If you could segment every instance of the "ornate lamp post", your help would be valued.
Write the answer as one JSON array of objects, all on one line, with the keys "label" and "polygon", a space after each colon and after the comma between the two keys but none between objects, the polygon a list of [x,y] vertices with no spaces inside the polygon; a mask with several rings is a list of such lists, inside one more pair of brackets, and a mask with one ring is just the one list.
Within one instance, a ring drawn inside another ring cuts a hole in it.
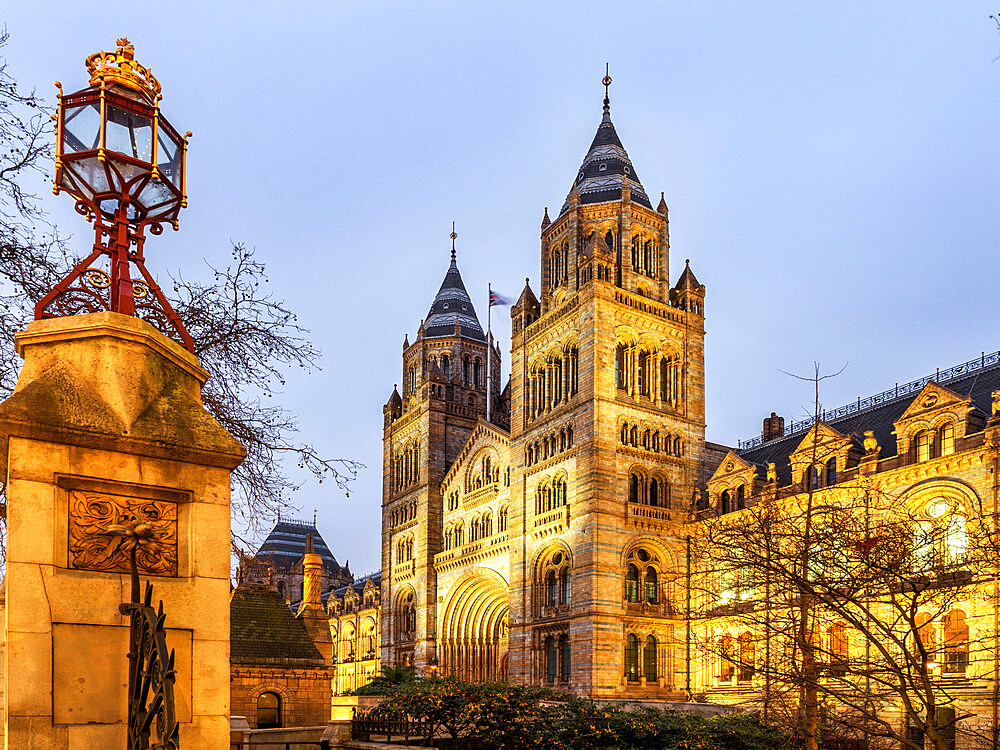
[{"label": "ornate lamp post", "polygon": [[[35,306],[36,319],[110,310],[142,318],[190,350],[194,342],[145,267],[143,249],[146,228],[157,236],[166,222],[177,229],[179,209],[186,206],[184,174],[186,146],[190,132],[181,136],[160,113],[161,85],[148,69],[134,60],[134,47],[123,37],[114,53],[100,52],[86,58],[91,84],[83,90],[64,96],[58,81],[59,101],[56,119],[56,153],[53,193],[65,192],[76,198],[76,210],[94,223],[96,236],[93,251]],[[138,268],[141,278],[131,278],[130,264]],[[108,269],[100,268],[102,256],[108,257]]]}]

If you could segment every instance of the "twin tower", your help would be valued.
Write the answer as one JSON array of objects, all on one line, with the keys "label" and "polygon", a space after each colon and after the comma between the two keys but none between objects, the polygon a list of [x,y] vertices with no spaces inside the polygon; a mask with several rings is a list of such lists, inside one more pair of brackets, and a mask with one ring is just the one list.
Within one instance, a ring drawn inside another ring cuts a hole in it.
[{"label": "twin tower", "polygon": [[[404,341],[402,390],[394,390],[384,410],[381,663],[414,665],[418,673],[551,685],[591,696],[678,697],[684,670],[676,655],[683,640],[683,602],[675,600],[674,581],[684,571],[684,548],[677,535],[704,480],[704,290],[686,264],[675,285],[670,284],[668,210],[662,195],[654,208],[613,125],[606,96],[601,123],[558,216],[545,215],[541,227],[541,282],[538,297],[527,284],[512,309],[511,371],[502,389],[500,350],[487,341],[453,256],[444,280],[413,342]],[[642,677],[629,674],[638,657],[629,650],[642,649]]]}]

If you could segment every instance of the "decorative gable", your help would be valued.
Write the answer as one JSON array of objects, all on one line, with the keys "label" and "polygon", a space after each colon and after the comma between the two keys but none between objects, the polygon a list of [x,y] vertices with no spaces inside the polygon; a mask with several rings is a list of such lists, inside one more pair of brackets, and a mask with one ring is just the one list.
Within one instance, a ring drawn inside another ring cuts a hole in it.
[{"label": "decorative gable", "polygon": [[[710,503],[717,504],[726,511],[740,508],[747,499],[755,493],[755,481],[758,477],[758,467],[742,458],[730,449],[707,483]],[[728,493],[726,497],[726,502],[722,502],[724,493]]]},{"label": "decorative gable", "polygon": [[[975,412],[971,398],[961,396],[946,387],[930,380],[921,390],[902,414],[894,423],[898,454],[903,455],[913,452],[916,448],[917,436],[926,431],[933,433],[933,438],[928,437],[929,445],[936,442],[937,450],[936,455],[942,455],[942,447],[947,454],[954,451],[954,441],[966,435],[970,413]],[[943,446],[942,442],[946,442],[952,447]],[[934,448],[930,447],[928,452],[933,454]]]},{"label": "decorative gable", "polygon": [[819,421],[810,428],[789,457],[792,471],[792,481],[806,487],[809,466],[824,467],[822,472],[816,469],[816,477],[822,474],[823,480],[815,486],[834,484],[838,471],[844,471],[848,466],[848,460],[851,450],[855,445],[851,437],[840,432],[823,421]]}]

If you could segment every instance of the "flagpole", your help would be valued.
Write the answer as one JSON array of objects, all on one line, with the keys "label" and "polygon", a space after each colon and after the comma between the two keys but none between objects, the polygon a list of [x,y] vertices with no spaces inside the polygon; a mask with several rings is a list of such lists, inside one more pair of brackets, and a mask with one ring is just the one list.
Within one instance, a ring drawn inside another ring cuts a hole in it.
[{"label": "flagpole", "polygon": [[486,382],[486,420],[489,422],[491,418],[491,399],[492,395],[491,390],[492,351],[491,316],[492,298],[491,284],[488,283],[488,328],[487,333]]}]

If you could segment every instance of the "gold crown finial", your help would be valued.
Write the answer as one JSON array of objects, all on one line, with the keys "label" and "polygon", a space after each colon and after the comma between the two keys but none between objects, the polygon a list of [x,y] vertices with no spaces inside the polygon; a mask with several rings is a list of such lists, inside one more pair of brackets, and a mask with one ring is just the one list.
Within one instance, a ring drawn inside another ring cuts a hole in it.
[{"label": "gold crown finial", "polygon": [[134,61],[134,47],[125,36],[116,40],[117,48],[115,52],[101,52],[90,55],[86,60],[86,66],[90,74],[90,85],[100,85],[102,82],[124,86],[140,93],[155,104],[161,97],[161,85],[148,68]]}]

